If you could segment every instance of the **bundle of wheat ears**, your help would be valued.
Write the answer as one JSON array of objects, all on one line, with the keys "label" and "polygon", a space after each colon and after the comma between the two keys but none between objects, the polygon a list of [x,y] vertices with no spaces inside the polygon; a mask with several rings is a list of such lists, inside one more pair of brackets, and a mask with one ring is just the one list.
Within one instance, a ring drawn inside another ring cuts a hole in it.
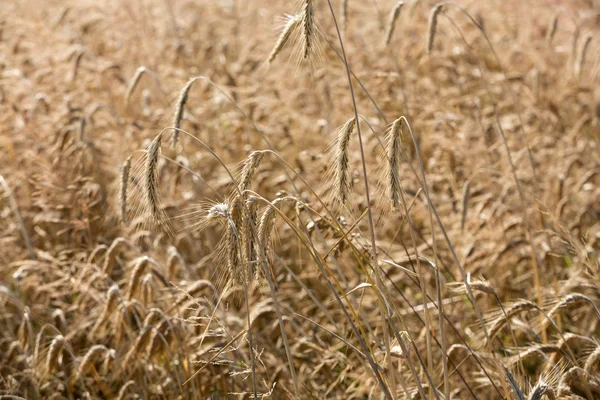
[{"label": "bundle of wheat ears", "polygon": [[2,1],[0,11],[0,399],[600,399],[600,2],[594,0],[484,1],[369,0],[268,0]]}]

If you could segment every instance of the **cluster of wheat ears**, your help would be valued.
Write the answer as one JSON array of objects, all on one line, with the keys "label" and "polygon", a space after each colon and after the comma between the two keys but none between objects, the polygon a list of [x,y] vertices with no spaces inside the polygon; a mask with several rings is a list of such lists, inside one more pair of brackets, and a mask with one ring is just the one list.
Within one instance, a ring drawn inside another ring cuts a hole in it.
[{"label": "cluster of wheat ears", "polygon": [[514,0],[492,1],[298,0],[295,9],[285,0],[150,0],[140,1],[4,2],[0,10],[0,399],[213,399],[222,398],[369,399],[519,399],[600,398],[600,217],[600,2],[592,0],[522,2]]}]

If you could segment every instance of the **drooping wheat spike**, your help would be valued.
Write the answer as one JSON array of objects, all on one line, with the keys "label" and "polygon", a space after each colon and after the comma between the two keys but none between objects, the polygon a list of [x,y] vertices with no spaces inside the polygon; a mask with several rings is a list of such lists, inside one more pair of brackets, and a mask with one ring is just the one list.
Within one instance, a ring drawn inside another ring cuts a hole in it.
[{"label": "drooping wheat spike", "polygon": [[131,386],[132,387],[135,386],[135,381],[131,380],[130,380],[124,384],[120,389],[118,393],[117,400],[125,400],[127,396],[127,392]]},{"label": "drooping wheat spike", "polygon": [[433,48],[436,33],[437,29],[437,20],[439,15],[443,8],[443,4],[439,4],[434,6],[430,12],[428,22],[428,33],[426,45],[426,50],[427,54],[430,54]]},{"label": "drooping wheat spike", "polygon": [[553,15],[546,33],[546,39],[549,45],[551,45],[554,37],[557,31],[560,12],[561,11],[556,11]]},{"label": "drooping wheat spike", "polygon": [[586,373],[592,375],[597,365],[600,360],[600,346],[599,346],[595,348],[595,349],[588,357],[585,362],[584,369]]},{"label": "drooping wheat spike", "polygon": [[70,81],[71,85],[72,84],[76,81],[81,63],[82,59],[86,52],[85,50],[80,50],[82,51],[79,51],[74,60],[74,63]]},{"label": "drooping wheat spike", "polygon": [[239,181],[239,188],[242,193],[245,198],[244,191],[251,187],[252,179],[256,171],[257,170],[264,155],[264,151],[253,151],[246,159],[244,162],[241,174]]},{"label": "drooping wheat spike", "polygon": [[143,75],[144,74],[148,71],[146,67],[142,66],[140,66],[136,71],[128,87],[127,88],[125,96],[126,103],[129,104],[130,100],[131,97]]},{"label": "drooping wheat spike", "polygon": [[66,320],[63,311],[60,309],[55,309],[52,314],[52,316],[54,324],[58,329],[61,333],[66,334],[67,326]]},{"label": "drooping wheat spike", "polygon": [[393,123],[388,133],[387,152],[386,178],[388,186],[388,195],[393,209],[399,209],[400,207],[401,194],[400,173],[401,141],[402,127],[402,123],[401,119],[397,119]]},{"label": "drooping wheat spike", "polygon": [[173,279],[176,274],[176,268],[179,263],[180,268],[187,269],[186,262],[178,251],[176,247],[170,246],[168,250],[168,256],[166,265],[167,267],[167,275],[168,279]]},{"label": "drooping wheat spike", "polygon": [[127,296],[127,300],[132,300],[136,293],[140,285],[143,273],[144,273],[146,265],[147,265],[150,259],[146,256],[142,256],[134,261],[134,267],[130,276],[129,281]]},{"label": "drooping wheat spike", "polygon": [[506,380],[507,380],[511,388],[511,389],[518,400],[525,400],[525,397],[521,388],[511,372],[504,366],[502,366]]},{"label": "drooping wheat spike", "polygon": [[346,122],[338,131],[337,140],[334,156],[334,168],[333,172],[334,178],[334,190],[337,197],[337,201],[341,204],[343,204],[348,200],[351,187],[351,180],[349,168],[349,147],[350,139],[356,123],[356,119],[353,117]]},{"label": "drooping wheat spike", "polygon": [[300,25],[301,19],[301,15],[297,14],[295,15],[286,15],[286,22],[278,39],[270,53],[267,61],[270,65],[277,56],[283,49],[296,29]]},{"label": "drooping wheat spike", "polygon": [[564,297],[547,313],[549,318],[553,318],[560,310],[568,306],[583,302],[588,302],[594,305],[594,303],[586,296],[578,293],[574,293],[568,295]]},{"label": "drooping wheat spike", "polygon": [[188,80],[188,81],[181,91],[178,97],[175,110],[172,126],[177,129],[174,130],[171,142],[171,147],[176,148],[178,142],[179,134],[178,128],[180,129],[184,114],[185,106],[189,97],[189,93],[194,83],[199,78],[195,77]]},{"label": "drooping wheat spike", "polygon": [[579,39],[580,34],[580,30],[579,26],[576,26],[576,27],[571,38],[571,41],[569,55],[569,65],[572,72],[576,67],[578,53],[577,50],[577,46]]},{"label": "drooping wheat spike", "polygon": [[404,6],[404,1],[398,1],[390,13],[389,18],[386,34],[385,44],[387,45],[391,42],[395,28],[396,23],[400,15],[403,4]]},{"label": "drooping wheat spike", "polygon": [[578,54],[578,57],[575,66],[575,76],[579,78],[581,75],[585,61],[586,55],[593,36],[589,32],[584,38]]},{"label": "drooping wheat spike", "polygon": [[144,176],[146,200],[153,220],[157,223],[162,223],[163,219],[162,211],[160,207],[160,199],[158,187],[158,161],[161,149],[162,135],[162,131],[150,144],[147,151],[146,158]]},{"label": "drooping wheat spike", "polygon": [[152,284],[152,280],[153,276],[152,273],[147,273],[144,277],[141,284],[141,290],[143,303],[146,307],[152,303],[154,297],[153,294],[154,289]]},{"label": "drooping wheat spike", "polygon": [[151,336],[152,330],[153,332],[152,326],[145,326],[142,330],[138,336],[134,345],[127,353],[123,361],[123,365],[126,366],[130,364],[131,359],[147,345]]},{"label": "drooping wheat spike", "polygon": [[110,363],[114,361],[116,362],[117,360],[117,354],[116,350],[112,349],[109,349],[105,354],[105,355],[102,361],[102,367],[101,367],[105,374],[108,373],[109,369]]},{"label": "drooping wheat spike", "polygon": [[242,228],[242,224],[244,211],[243,201],[239,195],[237,195],[231,200],[228,212],[228,222],[226,234],[226,250],[227,270],[231,277],[232,281],[238,284],[243,284],[244,273],[248,279],[247,271],[249,266],[241,264],[240,251],[241,241],[240,232]]},{"label": "drooping wheat spike", "polygon": [[129,177],[131,165],[131,154],[125,161],[122,167],[120,183],[120,195],[119,199],[120,201],[121,221],[126,224],[127,220],[127,189],[129,181]]},{"label": "drooping wheat spike", "polygon": [[256,266],[253,262],[257,260],[257,253],[256,242],[252,226],[257,226],[257,214],[259,202],[257,197],[249,195],[245,202],[247,212],[244,215],[242,234],[243,246],[244,251],[243,260],[246,263],[251,263],[252,267],[254,270],[253,275],[256,275]]},{"label": "drooping wheat spike", "polygon": [[[277,205],[284,199],[279,199],[273,200],[272,204],[267,204],[260,218],[258,226],[258,241],[257,245],[262,249],[262,253],[267,259],[263,261],[269,269],[271,265],[269,260],[271,245],[271,239],[275,224],[275,220],[277,215]],[[255,277],[256,281],[261,281],[264,276],[264,267],[258,267],[255,272]],[[261,254],[259,251],[258,254]]]},{"label": "drooping wheat spike", "polygon": [[54,369],[58,366],[58,359],[61,352],[66,343],[65,338],[61,335],[57,335],[52,341],[47,355],[46,362],[46,370],[48,374],[51,374]]},{"label": "drooping wheat spike", "polygon": [[315,38],[315,21],[314,10],[313,6],[314,0],[303,0],[301,16],[302,33],[301,37],[302,49],[302,58],[307,61],[315,52],[315,46],[314,42]]},{"label": "drooping wheat spike", "polygon": [[23,314],[22,320],[18,332],[18,336],[21,347],[25,350],[29,347],[29,343],[32,337],[33,332],[31,323],[30,314],[28,308]]},{"label": "drooping wheat spike", "polygon": [[343,0],[342,13],[342,23],[343,31],[346,32],[348,26],[349,14],[349,0]]},{"label": "drooping wheat spike", "polygon": [[[481,279],[471,280],[471,276],[469,273],[467,276],[467,282],[472,290],[492,295],[496,298],[499,298],[495,290],[487,280]],[[467,293],[466,284],[461,284],[461,293]]]},{"label": "drooping wheat spike", "polygon": [[225,203],[217,203],[210,208],[206,216],[210,219],[218,220],[227,219],[229,216],[229,206]]},{"label": "drooping wheat spike", "polygon": [[470,193],[471,184],[471,180],[469,180],[464,186],[463,190],[462,203],[461,224],[461,230],[465,231],[464,230],[464,225],[465,227],[468,211],[468,206],[470,198],[471,192]]},{"label": "drooping wheat spike", "polygon": [[117,237],[112,243],[106,252],[103,265],[103,272],[110,276],[112,270],[114,261],[119,253],[119,249],[122,245],[126,244],[132,247],[134,246],[126,239],[122,237]]},{"label": "drooping wheat spike", "polygon": [[120,293],[118,285],[114,284],[108,290],[106,296],[106,303],[104,308],[100,316],[93,327],[90,334],[92,337],[96,331],[100,326],[114,311],[119,303],[120,297]]},{"label": "drooping wheat spike", "polygon": [[542,400],[543,396],[547,396],[548,400],[556,400],[556,395],[554,389],[544,381],[540,380],[534,387],[530,393],[528,400]]},{"label": "drooping wheat spike", "polygon": [[95,345],[90,348],[84,356],[81,361],[78,368],[76,377],[78,378],[84,374],[94,363],[103,353],[111,351],[105,346],[100,344],[99,345]]},{"label": "drooping wheat spike", "polygon": [[515,303],[506,309],[506,318],[501,318],[494,322],[490,328],[489,335],[489,340],[492,340],[495,336],[506,323],[508,319],[509,320],[514,316],[522,312],[531,310],[538,309],[538,306],[534,303],[530,301],[526,300],[522,300]]}]

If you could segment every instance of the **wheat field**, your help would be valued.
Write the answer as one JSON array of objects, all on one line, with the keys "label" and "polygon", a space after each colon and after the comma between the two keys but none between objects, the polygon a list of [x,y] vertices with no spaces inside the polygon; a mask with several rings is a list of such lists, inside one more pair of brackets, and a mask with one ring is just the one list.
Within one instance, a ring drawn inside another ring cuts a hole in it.
[{"label": "wheat field", "polygon": [[0,13],[0,399],[600,399],[600,3],[596,0],[475,1],[377,0],[175,0],[33,1],[3,0]]}]

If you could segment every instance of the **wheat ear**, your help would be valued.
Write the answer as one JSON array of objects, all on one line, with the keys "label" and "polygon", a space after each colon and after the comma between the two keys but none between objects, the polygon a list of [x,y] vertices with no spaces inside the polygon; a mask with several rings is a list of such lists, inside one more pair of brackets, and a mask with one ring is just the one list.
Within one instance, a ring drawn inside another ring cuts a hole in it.
[{"label": "wheat ear", "polygon": [[127,188],[129,181],[129,177],[131,165],[131,155],[125,161],[122,167],[120,183],[120,197],[119,195],[120,204],[121,220],[123,223],[127,222]]},{"label": "wheat ear", "polygon": [[396,23],[400,15],[403,4],[404,6],[404,1],[398,1],[390,13],[386,34],[385,44],[388,45],[391,41],[395,28]]},{"label": "wheat ear", "polygon": [[301,14],[302,32],[301,41],[303,49],[303,59],[308,59],[314,52],[314,45],[313,41],[315,32],[315,23],[314,10],[313,6],[314,0],[304,0]]},{"label": "wheat ear", "polygon": [[430,54],[433,48],[437,27],[437,19],[443,7],[443,4],[439,4],[434,6],[430,12],[428,22],[428,33],[427,40],[426,44],[427,54]]},{"label": "wheat ear", "polygon": [[125,400],[127,396],[127,392],[129,388],[135,386],[135,381],[131,380],[130,380],[124,384],[120,389],[118,393],[117,400]]},{"label": "wheat ear", "polygon": [[145,171],[144,171],[146,199],[150,210],[151,215],[155,222],[160,223],[162,222],[162,213],[160,207],[160,198],[158,188],[158,161],[161,149],[162,136],[162,132],[157,135],[157,136],[151,143],[148,148],[146,156]]},{"label": "wheat ear", "polygon": [[283,28],[281,33],[278,38],[278,39],[270,53],[267,61],[269,64],[272,63],[277,56],[282,50],[285,46],[295,29],[299,26],[301,19],[300,15],[295,15],[291,16],[286,16],[287,21]]},{"label": "wheat ear", "polygon": [[575,66],[575,73],[576,77],[580,78],[583,68],[587,52],[593,36],[589,33],[584,37],[583,43],[579,51],[577,60]]},{"label": "wheat ear", "polygon": [[551,44],[555,35],[557,31],[558,25],[559,16],[560,12],[558,11],[554,13],[547,30],[546,41],[547,39],[548,44]]},{"label": "wheat ear", "polygon": [[181,127],[181,123],[183,119],[185,106],[189,97],[189,93],[194,83],[198,78],[190,78],[179,94],[178,99],[176,105],[175,112],[173,120],[172,125],[175,129],[172,137],[171,146],[173,148],[175,148],[178,142],[179,134],[179,130]]},{"label": "wheat ear", "polygon": [[128,87],[127,88],[125,96],[126,103],[129,104],[130,100],[131,97],[136,88],[144,73],[147,73],[147,68],[143,66],[140,66],[136,71]]},{"label": "wheat ear", "polygon": [[534,386],[527,400],[541,400],[545,396],[547,396],[548,400],[556,400],[556,396],[555,392],[552,387],[548,385],[545,381],[541,380]]},{"label": "wheat ear", "polygon": [[264,154],[264,151],[253,151],[246,159],[243,165],[239,185],[242,193],[250,188],[253,177],[256,171],[259,166]]},{"label": "wheat ear", "polygon": [[401,197],[400,171],[399,173],[401,150],[401,139],[402,123],[401,119],[397,119],[393,123],[389,131],[387,149],[387,171],[386,175],[388,186],[388,193],[393,209],[399,209]]},{"label": "wheat ear", "polygon": [[58,365],[58,359],[61,352],[66,343],[65,338],[61,335],[57,335],[51,343],[48,354],[46,360],[46,369],[48,374],[52,373],[52,372]]},{"label": "wheat ear", "polygon": [[349,146],[351,135],[352,134],[357,120],[353,117],[346,122],[339,131],[335,150],[334,181],[334,186],[338,201],[343,205],[349,197],[351,186],[351,182],[349,168]]}]

